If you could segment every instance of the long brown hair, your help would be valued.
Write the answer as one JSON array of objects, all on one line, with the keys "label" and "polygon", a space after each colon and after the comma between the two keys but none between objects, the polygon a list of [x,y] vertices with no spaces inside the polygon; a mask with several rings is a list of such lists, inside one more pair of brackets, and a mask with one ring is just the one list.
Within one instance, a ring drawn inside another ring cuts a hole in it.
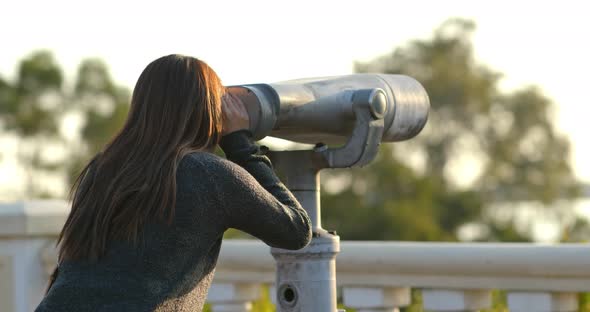
[{"label": "long brown hair", "polygon": [[112,140],[81,172],[71,190],[72,206],[71,211],[59,237],[59,261],[81,259],[93,261],[101,258],[105,253],[109,242],[114,239],[136,242],[143,225],[149,220],[159,220],[169,224],[173,221],[176,193],[176,172],[179,161],[187,154],[194,151],[212,149],[219,141],[222,129],[221,100],[224,89],[216,73],[206,64],[196,58],[178,55],[169,55],[158,59],[149,64],[141,74],[133,91],[130,110],[124,126]]}]

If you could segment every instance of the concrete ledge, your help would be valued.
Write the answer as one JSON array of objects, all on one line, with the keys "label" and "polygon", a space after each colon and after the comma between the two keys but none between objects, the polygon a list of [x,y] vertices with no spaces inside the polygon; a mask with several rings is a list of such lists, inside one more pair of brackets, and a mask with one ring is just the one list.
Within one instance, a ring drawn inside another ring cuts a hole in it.
[{"label": "concrete ledge", "polygon": [[16,237],[39,236],[58,236],[69,213],[70,206],[68,202],[63,200],[30,200],[28,201],[22,201],[11,203],[0,203],[0,237]]}]

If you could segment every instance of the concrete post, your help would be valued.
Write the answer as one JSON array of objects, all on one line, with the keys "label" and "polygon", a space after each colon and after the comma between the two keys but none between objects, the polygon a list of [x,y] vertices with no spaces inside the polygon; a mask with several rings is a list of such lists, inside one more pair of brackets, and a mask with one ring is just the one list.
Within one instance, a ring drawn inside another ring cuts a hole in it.
[{"label": "concrete post", "polygon": [[578,311],[578,306],[577,293],[573,292],[544,292],[540,291],[536,292],[532,291],[512,291],[507,294],[507,300],[510,311],[519,312],[529,311],[548,312],[569,312]]},{"label": "concrete post", "polygon": [[393,312],[400,310],[397,308],[408,306],[411,302],[411,289],[407,287],[389,287],[385,286],[381,287],[355,286],[345,286],[343,290],[343,300],[346,307],[353,308],[358,312]]},{"label": "concrete post", "polygon": [[69,208],[66,202],[59,200],[38,200],[36,201],[23,201],[14,203],[0,204],[0,311],[28,312],[33,311],[43,297],[48,275],[43,259],[43,253],[48,246],[52,246],[67,216]]},{"label": "concrete post", "polygon": [[252,307],[252,302],[260,298],[260,285],[252,283],[214,283],[209,290],[207,300],[211,305],[213,312],[250,312]]}]

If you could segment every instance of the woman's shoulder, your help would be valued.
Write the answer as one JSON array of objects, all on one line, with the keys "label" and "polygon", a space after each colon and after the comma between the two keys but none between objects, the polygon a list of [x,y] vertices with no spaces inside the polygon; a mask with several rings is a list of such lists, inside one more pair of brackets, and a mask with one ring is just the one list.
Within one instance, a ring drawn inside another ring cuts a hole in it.
[{"label": "woman's shoulder", "polygon": [[213,153],[205,152],[195,152],[186,155],[181,161],[177,172],[184,176],[190,176],[190,177],[207,175],[211,181],[221,181],[225,184],[233,185],[246,183],[249,179],[250,173],[239,165]]},{"label": "woman's shoulder", "polygon": [[217,171],[222,170],[228,170],[232,171],[236,165],[232,162],[213,153],[207,152],[194,152],[188,154],[180,161],[179,168],[194,169],[201,170],[205,169],[209,169]]}]

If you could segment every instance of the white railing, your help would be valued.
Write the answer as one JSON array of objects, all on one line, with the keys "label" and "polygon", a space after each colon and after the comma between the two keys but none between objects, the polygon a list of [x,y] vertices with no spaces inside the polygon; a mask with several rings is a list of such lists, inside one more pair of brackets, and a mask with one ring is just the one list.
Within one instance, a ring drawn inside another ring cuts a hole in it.
[{"label": "white railing", "polygon": [[[430,311],[474,311],[491,307],[491,291],[495,289],[506,290],[509,311],[578,311],[577,292],[590,291],[590,246],[583,244],[540,245],[528,244],[478,243],[362,242],[343,241],[341,245],[341,252],[337,257],[337,284],[342,287],[342,297],[345,305],[358,311],[390,311],[410,304],[410,288],[421,288],[424,308]],[[233,240],[224,242],[216,272],[215,282],[225,289],[231,285],[238,293],[241,286],[254,296],[257,292],[252,290],[262,284],[272,284],[274,280],[274,262],[267,246],[257,241]],[[233,299],[227,290],[225,298],[215,297],[214,304],[223,304]],[[253,297],[242,296],[244,307]],[[218,286],[214,285],[210,293],[215,294]]]},{"label": "white railing", "polygon": [[[526,244],[479,243],[359,242],[342,241],[341,246],[342,251],[337,257],[337,280],[344,304],[359,311],[392,311],[410,304],[410,292],[412,288],[421,289],[424,309],[430,311],[475,311],[490,307],[492,289],[506,290],[509,311],[578,311],[577,293],[590,291],[590,246],[583,244],[540,245]],[[37,201],[11,204],[0,204],[0,311],[31,311],[41,298],[47,275],[55,263],[54,240],[67,214],[67,204],[57,201]],[[275,278],[274,261],[267,246],[260,242],[248,240],[226,240],[223,244],[212,287],[208,299],[214,311],[249,311],[252,302],[260,296],[263,284],[272,286]]]}]

